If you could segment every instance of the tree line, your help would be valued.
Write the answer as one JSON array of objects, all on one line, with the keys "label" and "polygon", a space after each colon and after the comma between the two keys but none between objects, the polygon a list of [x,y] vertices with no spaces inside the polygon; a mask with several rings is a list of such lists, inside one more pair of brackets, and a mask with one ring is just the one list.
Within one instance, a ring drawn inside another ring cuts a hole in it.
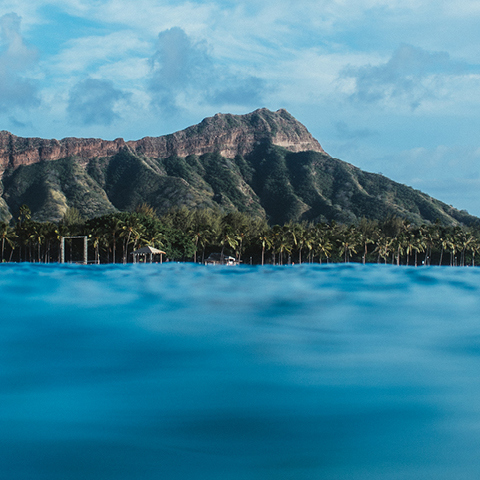
[{"label": "tree line", "polygon": [[[33,220],[30,209],[25,205],[21,206],[14,224],[0,222],[1,262],[59,262],[60,237],[88,236],[89,263],[131,263],[133,251],[143,246],[151,246],[165,251],[167,260],[203,263],[210,253],[216,252],[234,257],[245,264],[273,264],[277,265],[334,262],[389,263],[397,265],[432,265],[475,266],[476,255],[480,248],[480,228],[436,224],[415,225],[402,218],[392,216],[380,221],[363,218],[354,224],[293,222],[270,226],[264,218],[253,217],[241,212],[224,213],[219,210],[175,208],[163,215],[158,215],[152,207],[143,204],[133,212],[119,212],[84,220],[76,208],[69,208],[60,222],[38,222]],[[67,238],[65,260],[72,262],[80,261],[84,245]]]}]

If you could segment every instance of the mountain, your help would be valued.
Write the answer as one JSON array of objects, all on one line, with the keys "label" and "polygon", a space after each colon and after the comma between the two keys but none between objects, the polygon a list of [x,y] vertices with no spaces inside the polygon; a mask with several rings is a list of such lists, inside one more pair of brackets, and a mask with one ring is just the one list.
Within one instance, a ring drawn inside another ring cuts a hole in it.
[{"label": "mountain", "polygon": [[478,219],[415,190],[378,174],[367,173],[347,163],[329,156],[303,125],[283,109],[276,112],[260,109],[246,115],[218,114],[182,131],[159,137],[148,137],[135,141],[67,138],[62,140],[17,137],[5,131],[0,132],[0,218],[6,220],[17,213],[20,206],[25,203],[30,207],[36,220],[60,220],[68,207],[76,207],[86,218],[120,210],[132,210],[141,203],[148,203],[162,213],[175,206],[222,208],[227,211],[236,210],[267,217],[272,224],[295,220],[352,222],[362,217],[381,219],[393,214],[406,218],[415,223],[440,221],[448,225],[476,223]]}]

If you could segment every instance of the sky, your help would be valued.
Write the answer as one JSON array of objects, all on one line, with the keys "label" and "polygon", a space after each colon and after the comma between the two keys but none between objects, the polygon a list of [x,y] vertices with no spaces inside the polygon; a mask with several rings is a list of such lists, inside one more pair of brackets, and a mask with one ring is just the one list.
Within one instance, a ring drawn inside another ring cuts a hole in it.
[{"label": "sky", "polygon": [[368,171],[381,174],[417,189],[469,213],[480,216],[480,27],[480,0],[211,0],[172,1],[154,0],[0,0],[0,128],[18,136],[50,138],[89,137],[130,140],[173,133],[218,113],[244,114],[263,107],[273,110],[284,108],[302,122],[330,155]]}]

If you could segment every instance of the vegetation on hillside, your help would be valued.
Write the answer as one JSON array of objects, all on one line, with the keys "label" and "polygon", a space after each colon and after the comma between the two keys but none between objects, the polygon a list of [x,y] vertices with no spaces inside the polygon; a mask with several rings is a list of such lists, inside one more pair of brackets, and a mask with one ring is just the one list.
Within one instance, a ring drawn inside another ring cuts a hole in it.
[{"label": "vegetation on hillside", "polygon": [[24,203],[32,208],[32,219],[42,222],[48,221],[59,222],[68,208],[76,208],[87,219],[120,212],[133,212],[138,204],[146,203],[153,206],[160,215],[166,215],[172,208],[205,209],[220,209],[224,214],[238,212],[263,218],[271,225],[293,222],[317,222],[357,223],[362,217],[380,221],[390,216],[398,216],[416,225],[438,221],[446,225],[473,225],[478,219],[463,211],[459,211],[412,188],[397,183],[379,174],[367,173],[349,164],[319,152],[310,151],[294,153],[267,142],[260,142],[250,154],[229,159],[217,153],[209,153],[199,156],[191,155],[185,158],[174,155],[167,158],[151,158],[139,155],[126,148],[114,156],[106,158],[93,158],[83,163],[72,157],[20,167],[12,171],[6,171],[0,184],[0,220],[9,221]]}]

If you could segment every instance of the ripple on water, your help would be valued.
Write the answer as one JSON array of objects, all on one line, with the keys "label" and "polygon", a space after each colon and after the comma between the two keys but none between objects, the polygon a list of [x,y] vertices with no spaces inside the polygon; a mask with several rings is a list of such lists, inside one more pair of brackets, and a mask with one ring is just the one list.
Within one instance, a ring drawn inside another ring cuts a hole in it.
[{"label": "ripple on water", "polygon": [[39,478],[58,479],[238,479],[292,478],[361,479],[477,479],[480,408],[478,404],[480,273],[476,268],[402,268],[380,265],[300,265],[293,267],[212,268],[186,264],[90,266],[0,265],[0,403],[0,471],[9,479]]}]

